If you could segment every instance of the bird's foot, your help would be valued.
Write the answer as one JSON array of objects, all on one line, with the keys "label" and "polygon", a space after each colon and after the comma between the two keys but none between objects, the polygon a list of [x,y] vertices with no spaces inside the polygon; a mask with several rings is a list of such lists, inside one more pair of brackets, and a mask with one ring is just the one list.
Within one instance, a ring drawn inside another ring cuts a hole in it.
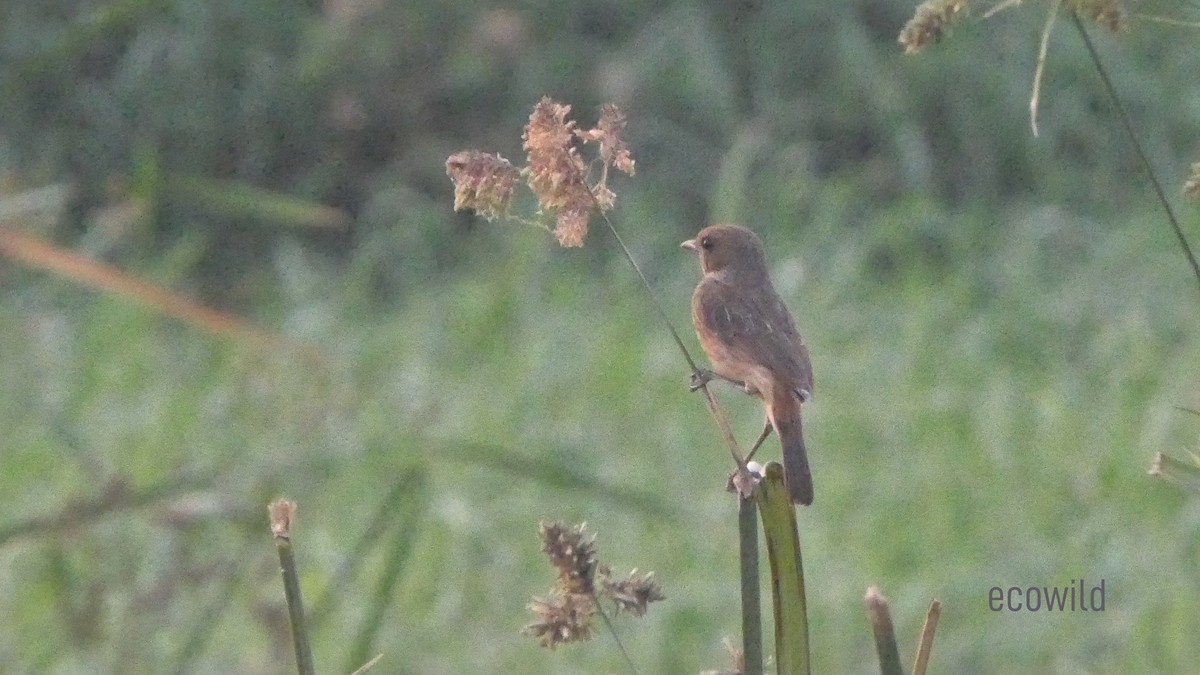
[{"label": "bird's foot", "polygon": [[693,392],[703,387],[709,382],[717,377],[713,371],[706,369],[698,369],[693,371],[689,379],[689,391]]},{"label": "bird's foot", "polygon": [[689,390],[693,392],[708,384],[710,382],[718,379],[726,381],[736,387],[741,388],[747,393],[751,395],[757,395],[758,391],[757,389],[745,382],[720,375],[708,369],[699,368],[692,373],[689,379]]}]

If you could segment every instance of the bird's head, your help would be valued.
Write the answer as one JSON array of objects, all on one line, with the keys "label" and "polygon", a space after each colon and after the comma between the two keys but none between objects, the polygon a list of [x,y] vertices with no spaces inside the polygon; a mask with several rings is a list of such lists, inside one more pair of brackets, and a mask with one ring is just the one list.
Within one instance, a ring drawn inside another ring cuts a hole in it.
[{"label": "bird's head", "polygon": [[680,246],[698,254],[702,271],[706,274],[719,274],[747,278],[754,278],[768,275],[763,248],[761,241],[753,232],[743,227],[731,225],[716,225],[704,228],[692,239],[683,242]]}]

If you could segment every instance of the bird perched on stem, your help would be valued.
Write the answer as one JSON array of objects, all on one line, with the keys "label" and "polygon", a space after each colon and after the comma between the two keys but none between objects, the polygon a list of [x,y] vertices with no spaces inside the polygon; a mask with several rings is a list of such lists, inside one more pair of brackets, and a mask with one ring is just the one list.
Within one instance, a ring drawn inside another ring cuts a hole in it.
[{"label": "bird perched on stem", "polygon": [[752,455],[774,428],[781,440],[786,488],[791,502],[809,505],[813,502],[813,486],[802,433],[801,404],[812,398],[812,371],[808,352],[789,312],[771,283],[761,240],[749,229],[728,225],[708,226],[680,246],[698,254],[703,276],[692,297],[692,318],[701,346],[713,368],[693,376],[693,391],[714,377],[729,380],[763,402],[767,419],[762,433],[750,451]]}]

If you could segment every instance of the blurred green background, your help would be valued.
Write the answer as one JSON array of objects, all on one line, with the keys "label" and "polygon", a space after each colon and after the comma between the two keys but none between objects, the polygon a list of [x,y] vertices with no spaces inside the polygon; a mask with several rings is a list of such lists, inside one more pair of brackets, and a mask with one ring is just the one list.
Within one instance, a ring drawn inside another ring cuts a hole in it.
[{"label": "blurred green background", "polygon": [[[877,666],[861,596],[874,583],[889,597],[906,660],[931,597],[944,603],[931,672],[1188,673],[1200,662],[1200,501],[1145,475],[1154,452],[1192,449],[1200,420],[1174,407],[1200,407],[1196,287],[1075,31],[1062,20],[1051,39],[1036,139],[1029,131],[1028,101],[1047,2],[965,20],[948,40],[918,56],[904,56],[895,38],[914,5],[880,0],[480,3],[457,0],[109,0],[6,0],[0,13],[0,224],[236,315],[284,341],[265,344],[203,329],[30,263],[0,262],[0,671],[16,673],[293,673],[285,609],[264,507],[281,494],[300,503],[295,537],[319,670],[346,673],[382,651],[381,673],[623,673],[619,652],[606,635],[548,653],[522,634],[529,597],[547,593],[553,579],[537,548],[538,520],[586,521],[607,564],[655,571],[669,599],[617,627],[643,673],[692,673],[729,664],[723,641],[739,635],[735,507],[722,488],[730,463],[699,396],[686,393],[687,369],[609,234],[595,227],[584,249],[563,250],[538,230],[455,214],[443,162],[453,151],[477,147],[520,160],[520,128],[541,95],[569,103],[584,126],[604,101],[626,109],[637,177],[615,179],[615,220],[694,353],[687,303],[699,272],[677,244],[707,222],[734,220],[758,230],[813,356],[817,400],[805,410],[817,505],[800,511],[816,673],[872,672]],[[1192,29],[1134,20],[1121,36],[1089,27],[1172,198],[1200,147],[1199,54]],[[1106,581],[1103,613],[992,613],[990,587],[1061,585]],[[726,387],[718,392],[742,438],[751,439],[761,421],[757,403]],[[1136,11],[1197,21],[1200,9],[1193,2],[1137,3]],[[1179,205],[1187,232],[1197,231],[1196,207]]]}]

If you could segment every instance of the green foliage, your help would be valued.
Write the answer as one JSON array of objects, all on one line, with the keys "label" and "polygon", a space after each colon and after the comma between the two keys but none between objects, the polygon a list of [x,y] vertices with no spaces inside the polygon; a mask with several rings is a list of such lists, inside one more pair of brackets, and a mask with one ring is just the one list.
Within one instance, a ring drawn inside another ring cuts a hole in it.
[{"label": "green foliage", "polygon": [[[544,93],[572,102],[581,113],[611,99],[627,110],[639,177],[623,186],[615,217],[681,329],[696,270],[676,244],[716,213],[759,230],[813,354],[818,394],[806,418],[820,503],[802,512],[814,672],[865,672],[876,667],[860,598],[870,583],[887,590],[899,635],[915,635],[931,596],[945,605],[932,663],[943,672],[1174,672],[1197,664],[1196,518],[1186,496],[1143,475],[1153,453],[1194,444],[1194,421],[1171,407],[1191,404],[1197,378],[1194,286],[1166,228],[1143,212],[1150,202],[1079,44],[1065,32],[1052,42],[1037,139],[1029,137],[1026,113],[1041,15],[1016,11],[960,24],[952,38],[919,57],[902,57],[894,38],[912,8],[876,0],[769,4],[566,3],[486,9],[465,1],[281,3],[267,0],[10,1],[0,11],[0,191],[70,182],[75,197],[56,240],[228,304],[321,352],[321,358],[224,342],[40,273],[7,269],[0,304],[0,514],[0,671],[289,672],[290,646],[264,505],[283,494],[300,504],[293,532],[319,672],[345,670],[382,651],[381,672],[610,672],[623,666],[606,640],[545,653],[519,634],[529,597],[545,591],[533,526],[540,520],[586,521],[612,556],[654,569],[668,597],[624,641],[644,672],[692,672],[726,662],[720,641],[737,629],[735,504],[721,489],[730,464],[699,399],[686,393],[687,372],[604,231],[580,251],[558,251],[540,233],[453,215],[444,158],[467,146],[519,155],[518,127]],[[1129,35],[1097,38],[1164,175],[1183,174],[1200,124],[1188,83],[1200,57],[1185,41],[1135,22]],[[986,607],[990,586],[1064,584],[1081,576],[1107,579],[1110,610],[1092,615],[995,614]],[[344,209],[354,220],[347,234],[291,228],[320,205]],[[736,391],[719,393],[743,439],[758,431],[760,410]],[[149,207],[112,229],[100,212],[125,201]]]},{"label": "green foliage", "polygon": [[784,487],[782,464],[771,462],[766,465],[762,482],[755,497],[762,517],[763,535],[770,570],[775,642],[775,663],[779,673],[809,675],[811,671],[810,639],[806,608],[807,604],[802,563],[802,554],[795,509],[787,497]]},{"label": "green foliage", "polygon": [[[737,629],[736,540],[732,498],[720,490],[730,465],[699,399],[686,393],[687,371],[616,260],[607,281],[579,274],[586,253],[556,249],[533,229],[481,237],[461,251],[477,274],[414,292],[404,307],[368,317],[356,284],[326,276],[317,298],[296,295],[280,322],[300,327],[330,358],[316,365],[212,341],[109,299],[53,303],[60,282],[38,281],[2,304],[5,347],[0,409],[9,436],[2,510],[15,520],[63,511],[74,500],[98,499],[117,480],[132,494],[153,493],[173,476],[200,476],[141,505],[70,517],[64,529],[41,529],[2,542],[7,631],[0,649],[13,670],[64,668],[284,672],[290,650],[263,506],[283,492],[300,504],[293,535],[313,620],[317,669],[344,668],[378,651],[386,654],[380,667],[410,672],[589,672],[622,668],[606,639],[548,654],[518,634],[529,596],[546,592],[533,525],[540,518],[586,519],[612,556],[654,569],[668,596],[625,641],[635,659],[649,672],[692,672],[725,662],[720,640]],[[799,514],[807,567],[814,670],[844,672],[875,667],[860,597],[869,583],[889,589],[898,632],[915,636],[930,596],[947,606],[933,662],[951,671],[983,670],[999,662],[1016,669],[1165,670],[1197,660],[1192,588],[1196,555],[1183,495],[1144,476],[1152,450],[1178,445],[1191,420],[1170,408],[1194,391],[1196,341],[1183,327],[1191,286],[1169,238],[1147,221],[1116,229],[1051,211],[1025,211],[999,223],[958,216],[960,228],[993,233],[974,247],[952,230],[937,255],[912,213],[947,218],[929,204],[860,225],[869,236],[848,239],[835,221],[814,221],[800,245],[769,235],[781,291],[792,300],[818,365],[818,396],[806,419],[822,501]],[[1082,575],[1107,579],[1112,609],[1094,616],[994,615],[985,604],[991,585],[1066,583]],[[659,269],[660,292],[683,326],[694,262],[678,253],[673,265]],[[760,413],[736,391],[720,394],[744,439],[757,433]],[[319,275],[321,258],[297,254],[288,264]],[[904,251],[900,264],[880,265],[880,251]],[[655,234],[630,233],[635,252]]]},{"label": "green foliage", "polygon": [[[676,237],[717,216],[793,231],[821,183],[849,181],[855,189],[856,219],[918,193],[939,201],[1002,204],[1050,197],[1090,213],[1121,210],[1144,194],[1137,166],[1118,134],[1077,38],[1065,31],[1054,39],[1042,97],[1041,138],[1029,136],[1026,112],[1036,50],[1029,33],[1041,24],[1040,5],[963,23],[954,37],[918,56],[903,56],[895,39],[912,8],[876,0],[812,3],[704,5],[633,2],[569,3],[533,11],[520,7],[483,9],[464,1],[282,3],[275,0],[64,2],[16,0],[5,4],[0,52],[0,161],[30,183],[69,180],[76,194],[62,236],[73,241],[105,205],[133,195],[154,205],[145,236],[120,247],[131,262],[154,256],[165,243],[202,230],[204,253],[192,270],[210,291],[252,301],[273,285],[263,264],[282,234],[271,229],[281,213],[200,205],[163,182],[161,176],[183,176],[231,191],[210,190],[209,203],[233,202],[253,188],[348,211],[355,223],[346,235],[302,234],[308,245],[335,255],[361,246],[404,253],[414,259],[402,266],[382,256],[369,271],[384,292],[402,291],[431,266],[454,266],[456,249],[477,225],[447,212],[443,158],[466,145],[519,155],[517,129],[534,101],[547,93],[589,112],[606,99],[626,109],[642,176],[654,177],[628,188],[623,208],[647,211]],[[1184,86],[1200,55],[1136,21],[1128,35],[1099,37],[1104,47],[1128,46],[1113,56],[1117,81],[1165,176],[1183,175],[1200,124]],[[797,210],[766,212],[776,190],[789,194]]]}]

